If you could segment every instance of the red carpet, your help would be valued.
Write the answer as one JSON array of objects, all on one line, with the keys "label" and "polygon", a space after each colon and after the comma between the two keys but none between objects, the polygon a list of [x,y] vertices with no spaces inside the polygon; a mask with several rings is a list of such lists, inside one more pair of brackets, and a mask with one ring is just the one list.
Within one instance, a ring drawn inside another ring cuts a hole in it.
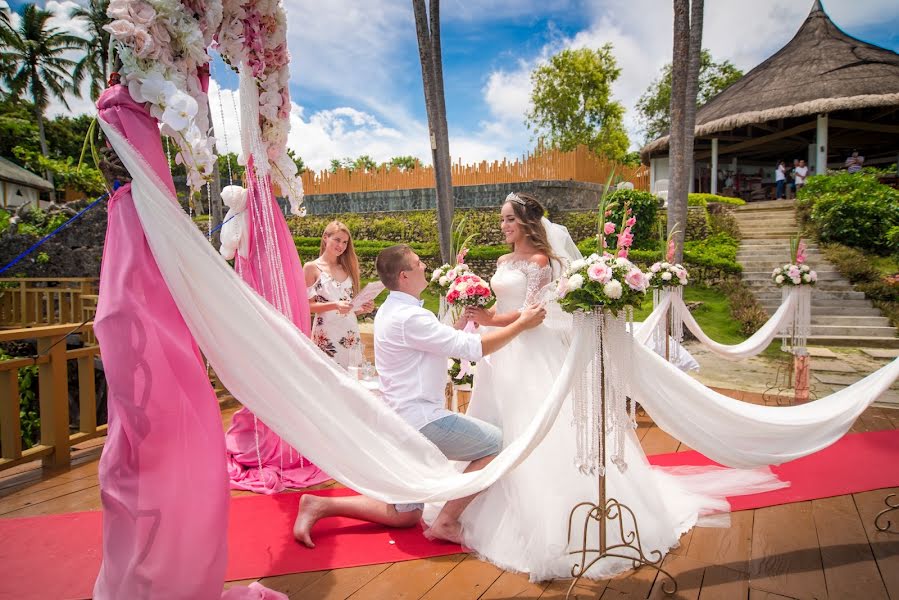
[{"label": "red carpet", "polygon": [[[844,495],[895,486],[899,485],[899,430],[880,431],[847,435],[831,446],[811,455],[771,468],[781,479],[792,484],[788,487],[760,494],[741,496],[730,499],[731,509],[736,511]],[[658,466],[711,465],[718,464],[695,451],[649,456],[650,463]]]},{"label": "red carpet", "polygon": [[[290,573],[331,569],[453,554],[462,550],[456,545],[431,543],[424,539],[419,529],[393,530],[349,519],[327,519],[314,528],[315,550],[309,550],[294,542],[291,531],[299,494],[233,498],[230,521],[228,580],[248,579]],[[101,512],[86,512],[0,520],[0,564],[6,576],[0,580],[0,599],[45,600],[90,597],[101,559]],[[733,510],[749,509],[899,486],[899,430],[848,435],[832,446],[820,452],[773,469],[781,478],[791,482],[791,486],[782,490],[732,499]],[[695,451],[652,456],[651,463],[662,466],[715,464]],[[340,489],[313,492],[320,495],[350,495],[351,490]]]}]

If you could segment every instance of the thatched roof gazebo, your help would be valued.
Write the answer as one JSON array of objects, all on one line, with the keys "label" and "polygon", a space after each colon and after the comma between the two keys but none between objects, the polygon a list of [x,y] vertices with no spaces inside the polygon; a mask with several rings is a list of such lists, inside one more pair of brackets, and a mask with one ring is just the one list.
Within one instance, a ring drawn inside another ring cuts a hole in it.
[{"label": "thatched roof gazebo", "polygon": [[[816,0],[806,20],[789,43],[701,107],[697,112],[694,157],[697,167],[718,173],[718,156],[728,156],[735,171],[738,163],[774,168],[777,160],[806,159],[813,172],[822,172],[825,165],[836,168],[856,147],[866,158],[866,165],[895,163],[899,146],[899,54],[854,38],[837,27]],[[652,165],[653,182],[667,177],[668,135],[648,143],[641,151],[642,162]],[[711,191],[717,192],[717,177],[710,177]]]}]

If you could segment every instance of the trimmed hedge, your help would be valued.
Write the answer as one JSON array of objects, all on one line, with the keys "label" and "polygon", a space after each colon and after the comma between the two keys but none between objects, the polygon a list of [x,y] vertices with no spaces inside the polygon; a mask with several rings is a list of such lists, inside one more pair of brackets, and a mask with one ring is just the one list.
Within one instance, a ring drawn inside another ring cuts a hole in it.
[{"label": "trimmed hedge", "polygon": [[[739,244],[737,240],[725,234],[716,234],[704,240],[689,241],[685,244],[684,265],[690,273],[690,281],[699,284],[708,285],[725,281],[742,272],[742,266],[735,260]],[[664,251],[660,243],[655,249],[632,249],[629,254],[629,259],[645,270],[652,264],[663,259]],[[585,256],[598,251],[595,239],[581,241],[577,246]]]},{"label": "trimmed hedge", "polygon": [[728,197],[705,193],[690,193],[688,196],[688,206],[696,206],[707,207],[707,205],[712,203],[732,205],[735,206],[745,205],[745,201],[738,198]]}]

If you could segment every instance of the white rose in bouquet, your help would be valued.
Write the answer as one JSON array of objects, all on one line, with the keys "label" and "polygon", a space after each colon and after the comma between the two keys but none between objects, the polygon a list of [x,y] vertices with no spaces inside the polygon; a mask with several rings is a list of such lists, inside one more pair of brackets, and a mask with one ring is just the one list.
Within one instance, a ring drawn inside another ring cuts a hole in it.
[{"label": "white rose in bouquet", "polygon": [[621,298],[623,291],[622,286],[620,282],[616,280],[612,280],[605,284],[603,288],[604,293],[610,298],[614,300]]}]

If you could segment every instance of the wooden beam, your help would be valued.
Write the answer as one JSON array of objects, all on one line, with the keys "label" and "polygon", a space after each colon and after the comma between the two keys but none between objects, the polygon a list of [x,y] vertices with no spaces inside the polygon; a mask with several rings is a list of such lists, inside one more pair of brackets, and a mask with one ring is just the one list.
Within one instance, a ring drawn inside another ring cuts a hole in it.
[{"label": "wooden beam", "polygon": [[899,134],[899,126],[895,125],[889,125],[856,121],[851,121],[834,119],[830,119],[829,122],[831,128],[837,127],[867,131],[872,131],[888,133]]},{"label": "wooden beam", "polygon": [[882,118],[891,114],[899,109],[896,105],[891,107],[888,107],[880,112],[872,116],[869,120],[869,122],[878,120]]},{"label": "wooden beam", "polygon": [[772,133],[779,131],[776,127],[770,126],[766,124],[758,123],[754,123],[749,126],[766,131]]},{"label": "wooden beam", "polygon": [[[817,128],[816,120],[808,123],[796,126],[786,130],[781,131],[733,145],[723,147],[719,147],[719,155],[726,154],[730,154],[772,141],[792,136],[799,133]],[[709,151],[694,155],[696,159],[702,159],[710,157]]]}]

